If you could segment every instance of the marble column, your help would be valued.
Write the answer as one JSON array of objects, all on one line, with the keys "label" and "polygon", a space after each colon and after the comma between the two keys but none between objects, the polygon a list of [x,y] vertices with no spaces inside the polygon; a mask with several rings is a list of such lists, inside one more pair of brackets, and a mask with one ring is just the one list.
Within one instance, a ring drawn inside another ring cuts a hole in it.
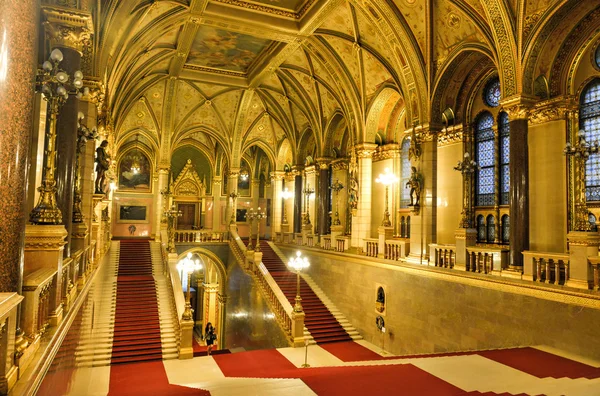
[{"label": "marble column", "polygon": [[214,176],[212,180],[212,195],[213,199],[212,216],[212,229],[215,231],[221,231],[223,228],[221,217],[221,190],[222,176]]},{"label": "marble column", "polygon": [[164,195],[161,193],[166,189],[169,182],[169,166],[163,166],[158,168],[158,176],[157,187],[155,193],[155,206],[154,211],[155,217],[153,230],[154,228],[155,238],[157,241],[160,237],[161,224],[163,217],[163,210],[165,207],[165,202]]},{"label": "marble column", "polygon": [[359,192],[358,203],[356,213],[352,221],[352,231],[351,246],[357,248],[362,248],[365,238],[371,238],[371,208],[372,186],[372,156],[376,149],[377,145],[369,143],[364,143],[359,145],[355,146],[356,154],[358,159],[357,170],[357,175],[359,187]]},{"label": "marble column", "polygon": [[294,233],[299,233],[302,231],[302,227],[303,193],[302,194],[303,186],[303,179],[301,174],[296,174],[294,182],[294,195],[293,230]]},{"label": "marble column", "polygon": [[20,292],[23,272],[23,250],[25,223],[25,209],[27,185],[26,173],[34,104],[34,85],[36,70],[36,58],[39,18],[37,1],[24,0],[20,1],[0,1],[0,181],[0,235],[2,239],[0,246],[0,292]]},{"label": "marble column", "polygon": [[330,213],[329,209],[331,205],[330,175],[329,164],[331,159],[327,158],[318,158],[319,171],[317,200],[316,204],[317,206],[316,210],[318,222],[318,231],[321,236],[326,235],[330,233]]},{"label": "marble column", "polygon": [[510,191],[509,195],[510,219],[510,265],[521,268],[523,264],[522,252],[529,249],[529,169],[528,146],[528,110],[534,101],[530,98],[520,97],[513,97],[502,101],[501,105],[505,108],[509,116],[510,128],[510,166]]},{"label": "marble column", "polygon": [[282,193],[284,188],[283,185],[283,180],[286,172],[280,171],[275,171],[271,172],[272,186],[272,206],[273,212],[271,224],[272,228],[272,233],[273,237],[277,232],[282,232],[282,228],[281,226],[282,222],[283,210],[283,202]]}]

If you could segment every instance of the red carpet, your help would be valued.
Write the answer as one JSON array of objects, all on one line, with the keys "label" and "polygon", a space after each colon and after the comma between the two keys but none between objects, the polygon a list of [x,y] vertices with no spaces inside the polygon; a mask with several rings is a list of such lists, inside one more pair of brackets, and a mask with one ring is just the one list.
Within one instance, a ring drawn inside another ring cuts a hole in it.
[{"label": "red carpet", "polygon": [[169,384],[167,376],[162,361],[150,362],[112,366],[110,374],[109,395],[114,396],[137,395],[210,395],[209,391]]},{"label": "red carpet", "polygon": [[548,377],[559,378],[565,377],[570,378],[600,378],[600,369],[533,348],[527,347],[524,348],[501,350],[478,352],[479,355],[540,378],[544,378]]},{"label": "red carpet", "polygon": [[118,268],[116,306],[113,344],[111,364],[138,362],[162,359],[162,349],[160,328],[157,299],[154,279],[152,275],[152,263],[149,242],[142,240],[122,240],[120,244],[120,256]]},{"label": "red carpet", "polygon": [[[355,342],[341,342],[337,343],[333,343],[321,345],[320,346],[344,362],[362,361],[379,360],[385,359],[384,357]],[[391,358],[395,359],[398,357],[393,357]]]},{"label": "red carpet", "polygon": [[[351,341],[351,337],[346,332],[339,323],[306,282],[301,278],[300,285],[300,294],[302,299],[301,303],[305,314],[305,326],[318,344],[343,341]],[[260,245],[263,256],[262,261],[265,266],[288,300],[294,306],[297,289],[296,274],[288,270],[287,266],[282,261],[272,249],[266,241],[260,241]]]}]

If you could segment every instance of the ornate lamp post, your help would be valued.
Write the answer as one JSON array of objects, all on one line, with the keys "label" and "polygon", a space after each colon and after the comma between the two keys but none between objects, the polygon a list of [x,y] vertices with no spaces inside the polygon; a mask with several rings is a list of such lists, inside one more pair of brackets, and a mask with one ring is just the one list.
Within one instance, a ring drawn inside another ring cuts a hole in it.
[{"label": "ornate lamp post", "polygon": [[185,275],[187,275],[187,292],[185,309],[182,315],[182,319],[187,320],[193,320],[193,311],[191,307],[191,298],[190,289],[191,277],[192,273],[203,268],[199,260],[200,259],[192,260],[192,254],[188,253],[184,259],[180,260],[177,265],[177,269],[184,272]]},{"label": "ornate lamp post", "polygon": [[[163,203],[163,212],[166,214],[168,211],[169,200],[172,195],[171,187],[172,181],[166,184],[168,185],[159,193],[162,195]],[[162,220],[163,224],[167,219],[167,215],[163,216]]]},{"label": "ornate lamp post", "polygon": [[72,77],[58,66],[63,59],[63,54],[59,49],[55,49],[51,52],[50,59],[44,62],[37,76],[37,84],[49,106],[50,121],[46,137],[45,158],[42,184],[38,188],[40,194],[38,203],[30,214],[30,222],[34,224],[62,224],[62,213],[57,206],[55,173],[56,159],[56,130],[57,118],[60,107],[68,100],[70,91],[75,92],[79,98],[83,95],[78,91],[83,88],[83,75],[81,71],[76,71]]},{"label": "ornate lamp post", "polygon": [[469,152],[465,152],[463,161],[459,161],[457,165],[453,169],[461,172],[463,176],[463,206],[462,217],[460,225],[460,228],[472,228],[472,211],[471,188],[472,177],[475,172],[480,169],[475,160],[471,160]]},{"label": "ornate lamp post", "polygon": [[335,191],[336,196],[335,205],[335,214],[334,218],[332,222],[332,225],[336,226],[337,225],[341,225],[341,222],[339,218],[338,205],[339,204],[338,199],[339,191],[343,189],[345,187],[339,181],[339,179],[336,179],[336,182],[329,188]]},{"label": "ornate lamp post", "polygon": [[389,168],[385,168],[384,174],[379,174],[378,178],[375,181],[378,183],[385,185],[386,190],[385,195],[385,207],[384,211],[383,218],[381,225],[385,227],[391,227],[392,224],[390,219],[389,206],[389,186],[399,181],[399,178],[391,172]]},{"label": "ornate lamp post", "polygon": [[304,269],[309,267],[310,263],[306,257],[301,257],[301,252],[297,250],[296,257],[289,259],[288,266],[296,272],[297,276],[297,294],[296,294],[294,310],[296,312],[302,312],[303,310],[301,305],[300,286],[300,271]]},{"label": "ornate lamp post", "polygon": [[247,247],[250,251],[254,249],[254,247],[252,243],[252,229],[254,220],[257,218],[258,212],[259,211],[253,211],[255,210],[251,208],[246,212],[245,217],[245,219],[250,222],[250,224],[249,243]]},{"label": "ornate lamp post", "polygon": [[265,218],[267,216],[264,210],[263,212],[259,206],[257,210],[255,213],[255,218],[257,221],[257,237],[256,241],[255,250],[256,252],[260,252],[260,246],[259,242],[260,234],[260,221]]},{"label": "ornate lamp post", "polygon": [[172,205],[170,209],[164,213],[167,220],[168,245],[167,249],[169,253],[175,253],[174,231],[175,219],[182,216],[182,212],[176,209],[175,205]]},{"label": "ornate lamp post", "polygon": [[306,206],[304,220],[304,224],[306,225],[310,225],[311,223],[309,213],[309,207],[310,195],[314,194],[315,190],[309,186],[311,185],[307,183],[307,187],[303,189],[303,193],[306,197]]},{"label": "ornate lamp post", "polygon": [[78,136],[76,148],[75,179],[75,183],[73,202],[73,210],[72,223],[83,223],[83,216],[81,210],[82,197],[81,190],[81,160],[80,162],[81,153],[87,141],[93,139],[97,139],[98,136],[96,128],[89,130],[86,126],[82,124],[84,117],[83,113],[79,112],[78,115]]},{"label": "ornate lamp post", "polygon": [[288,190],[286,187],[282,193],[282,197],[284,201],[283,208],[283,216],[282,223],[283,225],[287,225],[288,224],[286,207],[285,202],[286,201],[293,196],[293,193]]},{"label": "ornate lamp post", "polygon": [[230,224],[235,224],[236,222],[236,214],[234,208],[235,210],[235,203],[238,196],[238,194],[234,191],[229,194],[229,196],[231,199],[231,217]]},{"label": "ornate lamp post", "polygon": [[576,191],[579,190],[575,195],[576,200],[575,207],[575,231],[591,231],[591,225],[589,222],[586,195],[586,163],[590,155],[598,153],[600,148],[598,141],[594,141],[592,145],[585,140],[585,130],[579,130],[577,136],[577,142],[573,145],[568,141],[563,152],[568,157],[572,157],[574,162],[575,174],[575,181]]}]

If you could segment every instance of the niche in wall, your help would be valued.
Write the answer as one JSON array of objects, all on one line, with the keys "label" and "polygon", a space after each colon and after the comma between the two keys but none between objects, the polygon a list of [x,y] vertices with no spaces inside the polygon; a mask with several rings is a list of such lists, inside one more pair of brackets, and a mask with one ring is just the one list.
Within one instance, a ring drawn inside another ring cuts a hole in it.
[{"label": "niche in wall", "polygon": [[383,285],[379,284],[376,284],[376,293],[375,310],[377,314],[385,316],[386,314],[386,289]]}]

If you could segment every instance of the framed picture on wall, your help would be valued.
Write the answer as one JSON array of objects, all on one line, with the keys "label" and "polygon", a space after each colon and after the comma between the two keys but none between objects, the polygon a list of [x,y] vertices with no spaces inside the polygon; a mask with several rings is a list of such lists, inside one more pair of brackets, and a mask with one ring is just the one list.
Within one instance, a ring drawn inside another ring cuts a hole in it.
[{"label": "framed picture on wall", "polygon": [[137,205],[118,205],[118,223],[148,223],[148,213],[147,206]]},{"label": "framed picture on wall", "polygon": [[247,221],[246,217],[247,209],[236,209],[236,222],[245,222]]}]

